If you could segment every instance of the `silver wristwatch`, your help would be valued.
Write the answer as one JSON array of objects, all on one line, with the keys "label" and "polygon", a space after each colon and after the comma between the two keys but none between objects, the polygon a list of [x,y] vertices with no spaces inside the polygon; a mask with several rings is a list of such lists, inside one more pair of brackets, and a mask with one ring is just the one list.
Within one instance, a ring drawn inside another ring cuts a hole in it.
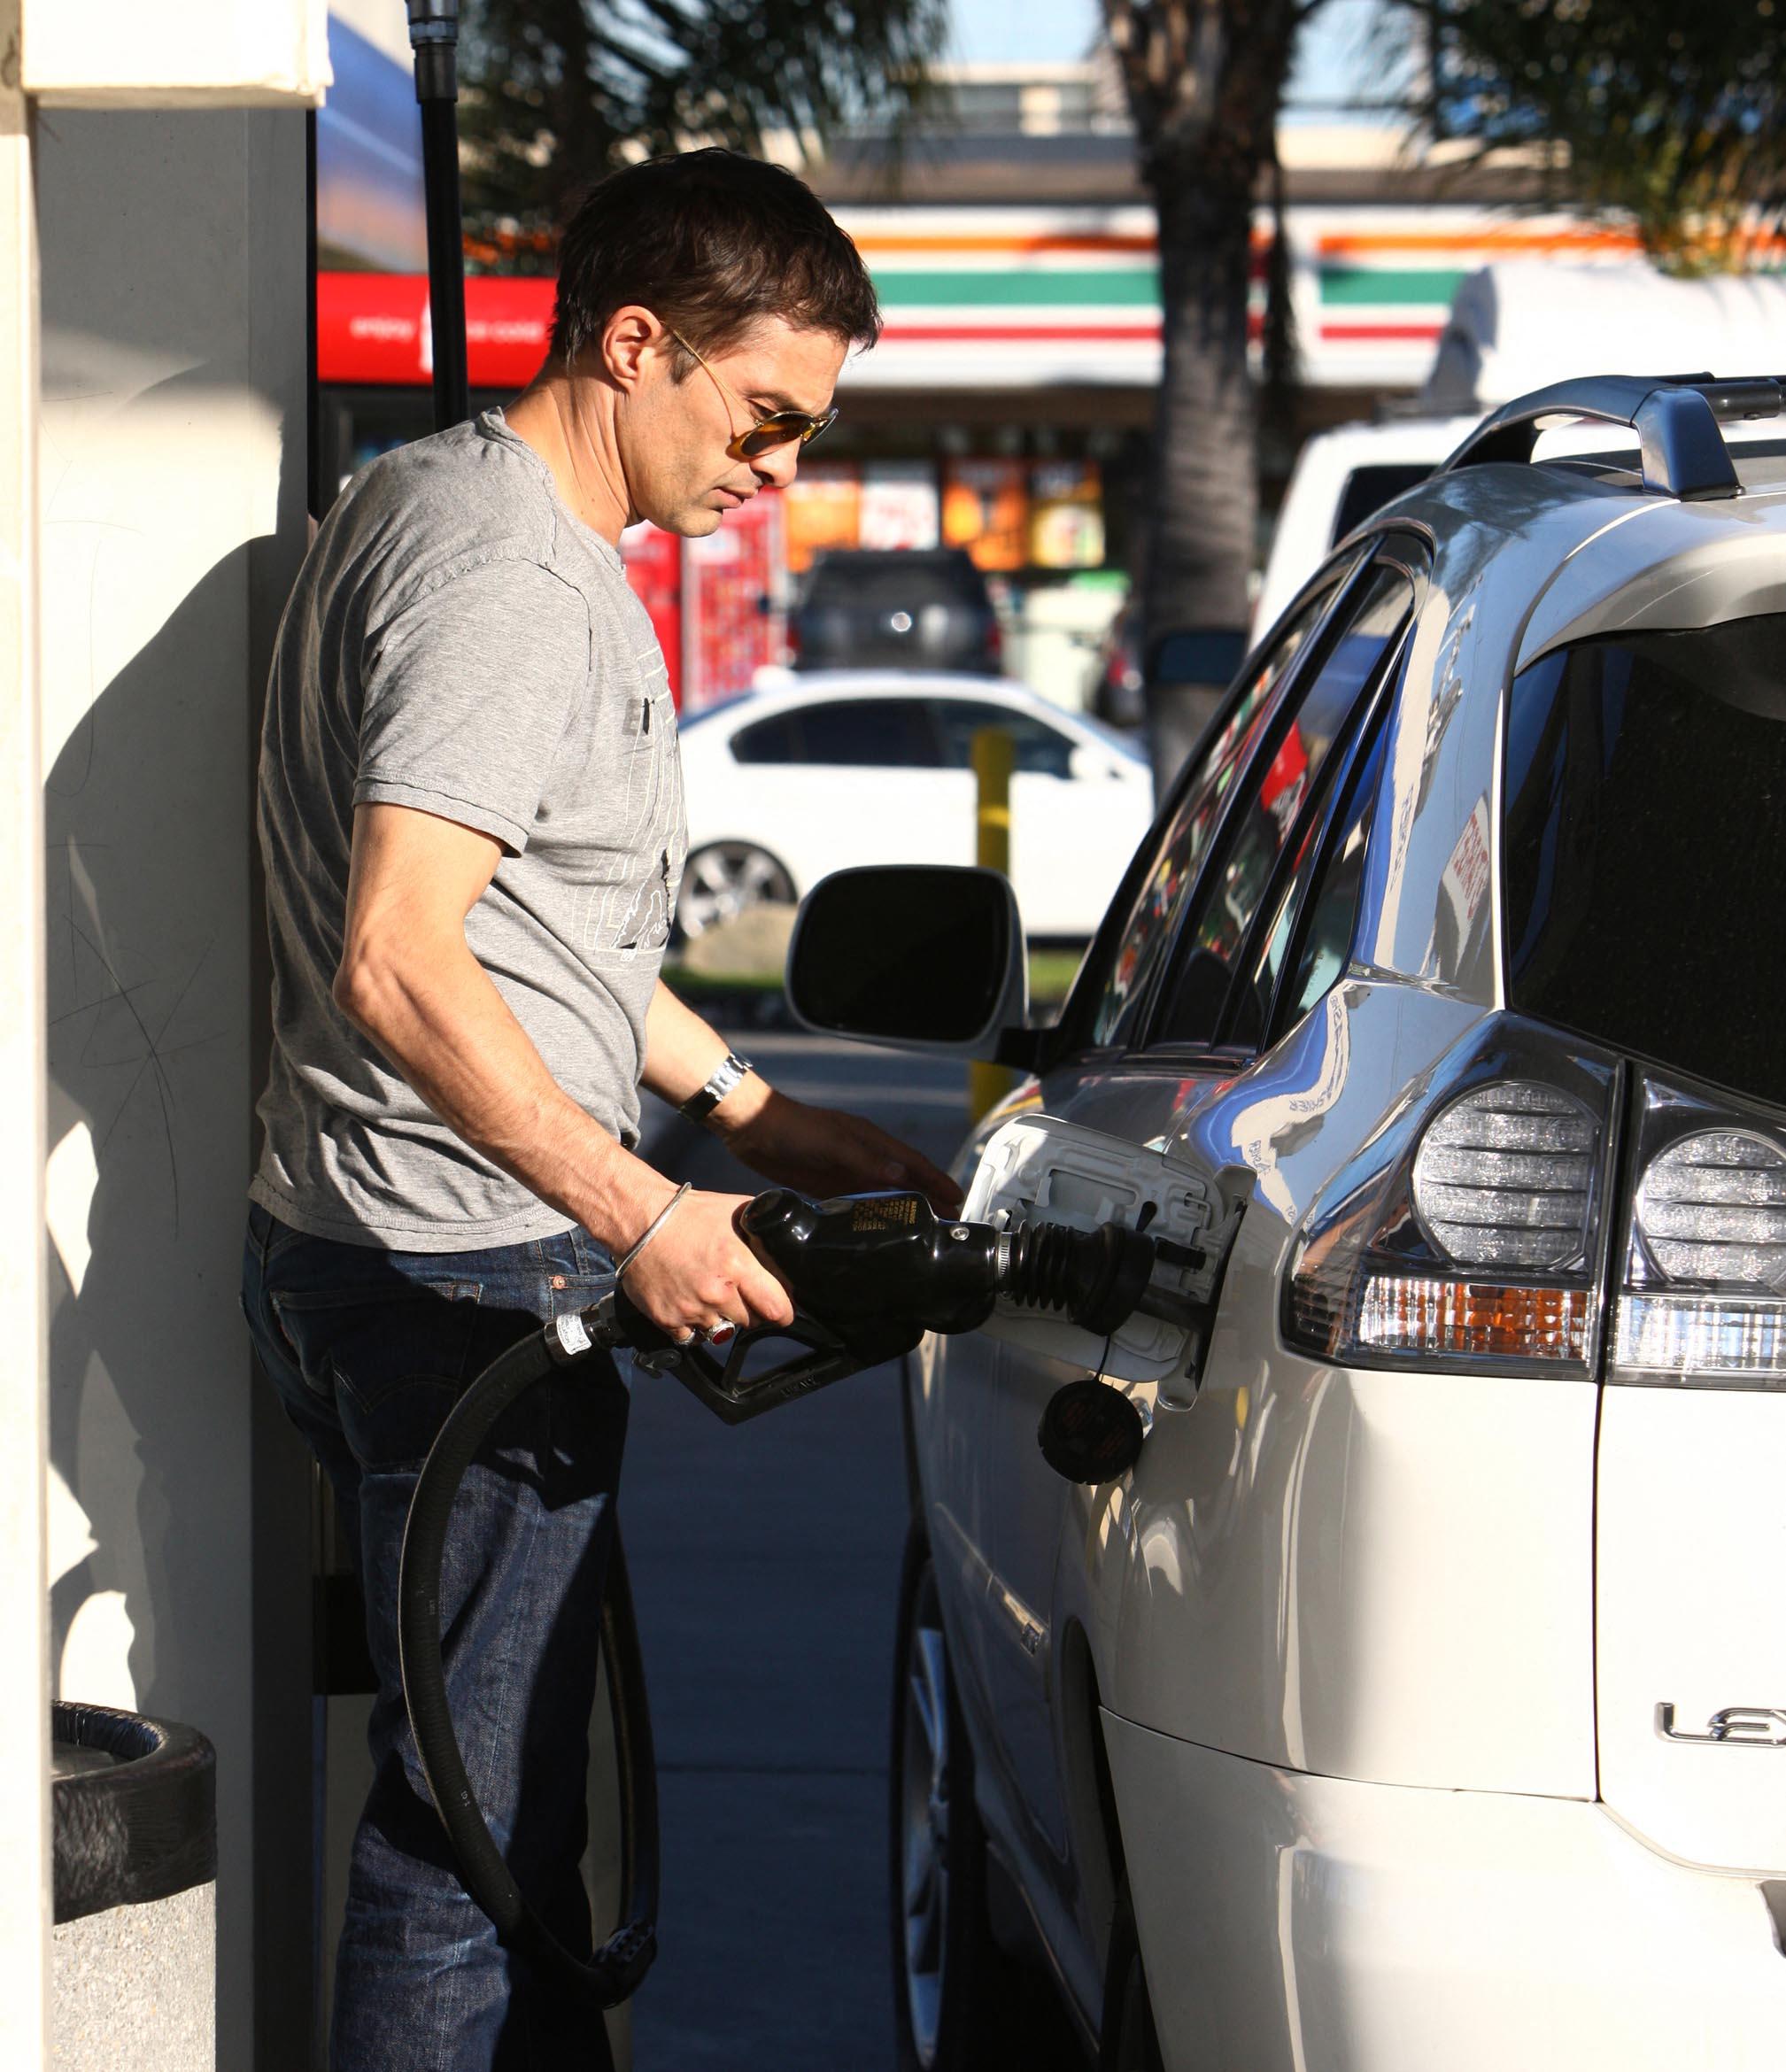
[{"label": "silver wristwatch", "polygon": [[730,1051],[702,1087],[680,1105],[679,1113],[692,1122],[701,1122],[754,1068],[749,1062]]}]

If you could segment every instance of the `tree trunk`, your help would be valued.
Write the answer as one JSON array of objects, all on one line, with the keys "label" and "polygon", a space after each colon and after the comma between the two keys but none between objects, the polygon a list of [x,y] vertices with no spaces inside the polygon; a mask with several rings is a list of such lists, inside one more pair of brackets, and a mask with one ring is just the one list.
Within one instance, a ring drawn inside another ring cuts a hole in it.
[{"label": "tree trunk", "polygon": [[[1255,398],[1247,360],[1252,204],[1250,166],[1224,167],[1228,181],[1211,180],[1208,152],[1156,156],[1148,168],[1156,195],[1164,353],[1156,423],[1152,537],[1144,586],[1145,651],[1173,630],[1244,627],[1248,622],[1256,504]],[[1187,689],[1157,686],[1148,672],[1149,721],[1156,785],[1164,785],[1187,754],[1224,685]]]}]

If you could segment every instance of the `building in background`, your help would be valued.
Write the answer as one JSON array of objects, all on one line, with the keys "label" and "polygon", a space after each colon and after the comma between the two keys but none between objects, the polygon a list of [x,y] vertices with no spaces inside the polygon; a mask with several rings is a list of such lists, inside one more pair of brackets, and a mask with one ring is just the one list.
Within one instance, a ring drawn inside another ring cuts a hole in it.
[{"label": "building in background", "polygon": [[[755,665],[782,659],[789,590],[824,546],[964,545],[999,586],[1010,671],[1063,704],[1085,701],[1094,651],[1138,562],[1161,338],[1153,214],[1135,179],[1133,141],[1112,69],[1098,59],[1072,64],[942,66],[943,108],[893,167],[889,137],[870,131],[843,139],[826,162],[807,163],[792,136],[773,141],[832,207],[870,261],[887,321],[881,344],[845,367],[839,420],[784,499],[761,499],[727,523],[720,546],[639,544],[628,557],[656,619],[680,696],[694,706],[746,687]],[[1513,257],[1625,260],[1632,242],[1563,215],[1515,213],[1532,177],[1515,164],[1464,176],[1410,156],[1405,130],[1303,111],[1281,131],[1300,384],[1291,412],[1263,427],[1264,506],[1268,514],[1304,437],[1413,396],[1426,378],[1456,289],[1475,267]],[[325,468],[336,477],[428,425],[426,289],[418,255],[394,266],[396,240],[375,198],[400,183],[387,124],[380,153],[367,151],[357,108],[383,108],[396,90],[375,83],[376,57],[342,37],[335,49],[343,112],[318,124],[318,353]],[[476,274],[468,286],[473,386],[487,403],[524,384],[545,353],[552,282],[537,271]],[[1271,221],[1262,206],[1255,236],[1261,315]]]}]

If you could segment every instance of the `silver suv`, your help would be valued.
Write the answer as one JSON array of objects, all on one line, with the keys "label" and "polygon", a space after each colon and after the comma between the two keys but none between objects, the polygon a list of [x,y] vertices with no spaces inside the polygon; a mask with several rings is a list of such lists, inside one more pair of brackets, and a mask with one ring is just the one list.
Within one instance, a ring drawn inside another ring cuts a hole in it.
[{"label": "silver suv", "polygon": [[[970,1337],[927,1341],[908,1374],[913,1524],[900,1619],[893,1810],[901,2062],[935,2072],[993,2063],[1033,1994],[1020,1960],[1043,1958],[1102,2066],[1205,2072],[1737,2072],[1786,2059],[1786,446],[1724,437],[1782,406],[1774,383],[1604,379],[1561,384],[1504,409],[1323,566],[1250,658],[1134,861],[1055,1026],[1024,1025],[1021,927],[1003,882],[963,871],[951,897],[913,901],[897,873],[848,873],[816,889],[790,958],[794,1001],[815,1026],[1018,1063],[1028,1074],[962,1150],[970,1218],[1146,1223],[1192,1260],[1186,1323],[1137,1317],[1106,1341],[1012,1310]],[[1038,1450],[1038,1424],[1058,1389],[1091,1373],[1134,1407],[1144,1439],[1124,1473],[1067,1479]],[[1601,457],[1534,462],[1536,428],[1558,414],[1627,426]],[[858,984],[808,954],[854,920]]]}]

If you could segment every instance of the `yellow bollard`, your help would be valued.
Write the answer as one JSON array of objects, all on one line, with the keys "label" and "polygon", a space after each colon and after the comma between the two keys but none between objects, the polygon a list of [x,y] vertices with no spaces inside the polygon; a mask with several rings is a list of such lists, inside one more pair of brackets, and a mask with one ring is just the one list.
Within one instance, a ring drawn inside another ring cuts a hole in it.
[{"label": "yellow bollard", "polygon": [[[1001,728],[991,727],[977,731],[971,739],[971,757],[977,782],[976,831],[976,863],[1009,875],[1011,820],[1009,798],[1013,758],[1013,737]],[[1015,1077],[1008,1066],[976,1061],[969,1068],[968,1101],[970,1125],[986,1113],[1011,1086]]]}]

